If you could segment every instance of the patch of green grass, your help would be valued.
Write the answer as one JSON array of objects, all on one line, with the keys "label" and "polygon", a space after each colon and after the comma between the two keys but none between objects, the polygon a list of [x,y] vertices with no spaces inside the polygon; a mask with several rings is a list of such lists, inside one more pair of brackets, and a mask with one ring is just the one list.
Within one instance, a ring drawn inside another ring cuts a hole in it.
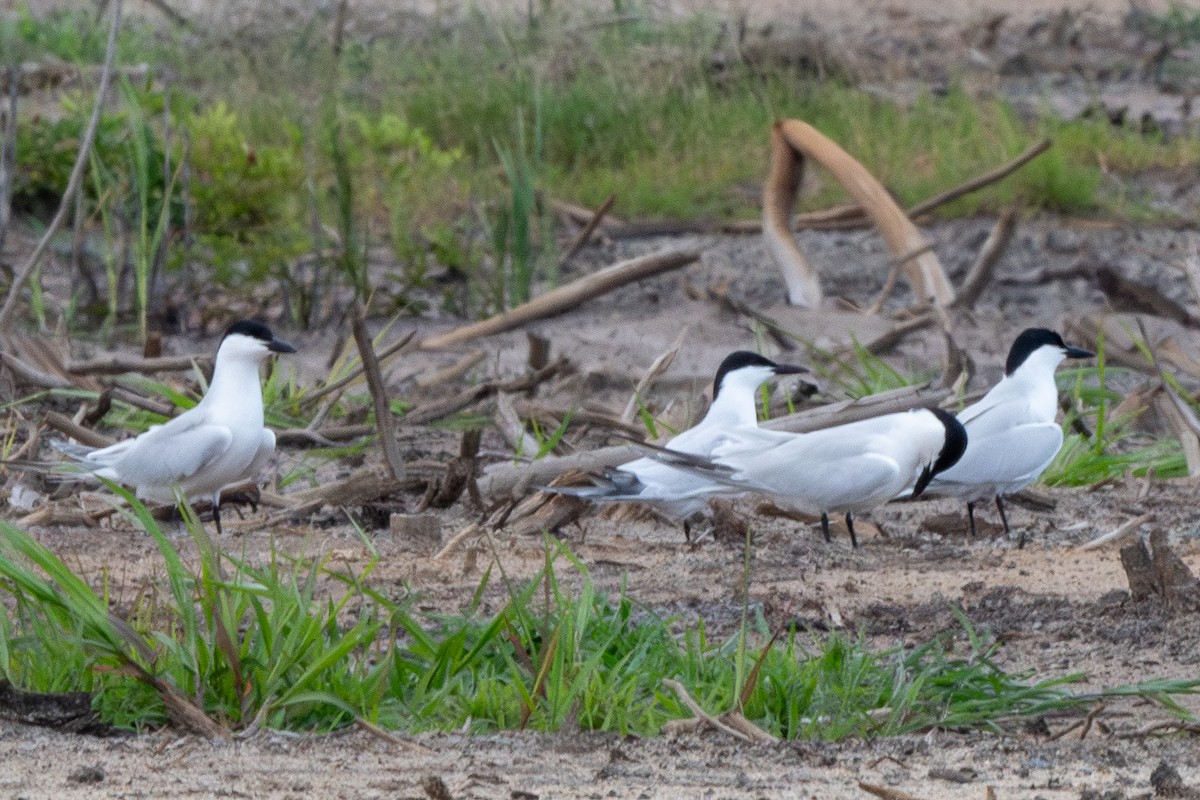
[{"label": "patch of green grass", "polygon": [[[547,538],[545,567],[531,580],[518,585],[492,565],[463,613],[422,618],[369,585],[371,563],[359,574],[334,571],[325,563],[272,556],[260,566],[219,551],[185,505],[186,526],[198,553],[196,564],[186,565],[178,549],[129,493],[117,489],[158,549],[164,569],[120,616],[108,599],[22,530],[0,522],[0,589],[12,599],[0,628],[0,671],[15,684],[37,691],[90,690],[103,719],[128,727],[157,726],[184,711],[204,715],[230,731],[259,729],[329,730],[362,718],[393,729],[490,731],[514,728],[554,731],[566,726],[654,736],[666,722],[691,715],[664,681],[677,680],[711,713],[740,707],[752,722],[779,737],[837,740],[941,728],[999,730],[1016,718],[1084,707],[1101,695],[1074,696],[1063,688],[1075,674],[1040,681],[1006,672],[995,661],[999,643],[977,632],[959,611],[960,633],[908,648],[874,652],[859,636],[770,631],[753,615],[728,639],[713,640],[702,620],[690,623],[660,617],[634,603],[623,591],[609,597],[595,588],[585,568],[561,543]],[[1197,692],[1198,681],[1154,682],[1142,687],[1118,687],[1113,694],[1150,696],[1173,703],[1172,695]],[[507,600],[495,614],[481,614],[481,601],[492,579],[503,581]]]}]

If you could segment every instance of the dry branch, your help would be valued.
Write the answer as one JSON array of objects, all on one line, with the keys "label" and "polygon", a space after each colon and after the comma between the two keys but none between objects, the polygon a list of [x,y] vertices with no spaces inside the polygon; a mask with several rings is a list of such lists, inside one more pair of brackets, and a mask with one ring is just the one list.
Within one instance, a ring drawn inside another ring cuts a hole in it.
[{"label": "dry branch", "polygon": [[655,359],[637,384],[634,391],[620,417],[623,422],[631,423],[637,413],[638,406],[650,385],[669,369],[677,356],[680,348],[689,331],[689,325],[684,325],[672,345]]},{"label": "dry branch", "polygon": [[[794,203],[804,156],[810,157],[827,169],[859,204],[878,228],[893,258],[906,260],[906,273],[917,297],[944,307],[954,299],[954,291],[936,255],[929,250],[909,259],[909,254],[924,248],[928,242],[886,190],[864,167],[837,144],[808,124],[798,120],[784,120],[776,123],[772,130],[772,174],[764,190],[764,235],[768,237],[773,256],[785,255],[780,262],[789,286],[789,298],[793,298],[792,286],[810,290],[817,280],[816,275],[802,258],[798,262],[794,256],[799,252],[790,231],[786,229],[786,218]],[[806,295],[791,301],[799,305],[814,305],[813,299]]]},{"label": "dry branch", "polygon": [[491,318],[457,328],[445,333],[422,340],[419,345],[423,350],[446,348],[479,338],[504,332],[533,321],[567,311],[584,302],[607,293],[626,284],[685,266],[699,259],[699,250],[666,250],[621,262],[546,293],[515,308]]},{"label": "dry branch", "polygon": [[1053,143],[1049,138],[1039,141],[1009,162],[974,178],[957,187],[952,188],[919,203],[908,210],[909,216],[915,218],[966,195],[979,190],[1006,177],[1051,147]]},{"label": "dry branch", "polygon": [[967,272],[953,304],[955,308],[971,309],[991,279],[996,264],[1006,248],[1016,228],[1016,207],[1007,210],[1000,215],[972,265]]},{"label": "dry branch", "polygon": [[65,415],[54,411],[46,411],[43,415],[43,419],[48,426],[86,446],[93,447],[106,447],[114,443],[113,439],[76,423]]},{"label": "dry branch", "polygon": [[1122,538],[1137,531],[1142,525],[1154,520],[1155,516],[1154,512],[1148,512],[1125,522],[1113,530],[1076,547],[1075,550],[1084,551],[1095,549]]},{"label": "dry branch", "polygon": [[498,392],[527,392],[560,372],[569,363],[565,357],[561,356],[544,368],[511,381],[489,381],[467,389],[449,398],[424,404],[409,411],[404,418],[406,424],[414,425],[423,424],[449,415],[478,402]]},{"label": "dry branch", "polygon": [[859,788],[868,793],[885,800],[921,800],[915,796],[897,789],[875,785],[860,781],[858,784]]},{"label": "dry branch", "polygon": [[[494,466],[480,478],[479,487],[482,494],[494,496],[522,493],[531,486],[548,484],[557,477],[571,470],[593,472],[616,466],[645,455],[637,445],[617,445],[561,457],[549,456],[532,463]],[[935,405],[951,395],[950,390],[925,387],[905,387],[855,400],[848,400],[774,419],[763,424],[764,428],[802,433],[909,409]]]},{"label": "dry branch", "polygon": [[616,200],[616,194],[609,196],[605,201],[595,212],[587,222],[574,241],[560,260],[558,265],[560,269],[568,264],[571,259],[587,244],[605,216],[612,208]]},{"label": "dry branch", "polygon": [[148,374],[176,371],[188,371],[198,366],[207,372],[211,371],[213,360],[212,355],[203,355],[148,358],[134,356],[113,355],[85,361],[67,361],[64,366],[65,371],[72,374],[101,375],[112,375],[133,372]]},{"label": "dry branch", "polygon": [[11,326],[11,319],[16,302],[34,270],[40,262],[54,236],[63,223],[75,195],[79,190],[85,166],[88,162],[111,77],[116,52],[117,35],[121,25],[122,0],[115,0],[112,4],[112,20],[107,41],[105,58],[91,118],[80,142],[75,162],[57,211],[31,254],[15,275],[4,302],[0,309],[0,331],[7,331]]},{"label": "dry branch", "polygon": [[353,312],[352,325],[353,334],[360,354],[360,359],[373,400],[376,422],[385,457],[393,478],[398,481],[403,479],[405,471],[404,464],[395,435],[395,420],[392,414],[381,370],[373,348],[371,338],[366,328],[365,319],[361,310],[357,309]]},{"label": "dry branch", "polygon": [[815,307],[820,304],[823,294],[818,273],[798,247],[790,225],[790,215],[799,193],[803,171],[803,157],[792,149],[778,123],[772,127],[769,172],[762,195],[762,232],[769,251],[781,270],[786,284],[789,304],[802,307]]},{"label": "dry branch", "polygon": [[[309,408],[319,400],[334,392],[341,390],[359,378],[363,372],[363,366],[361,363],[349,373],[333,383],[324,386],[307,394],[302,401],[303,408]],[[377,362],[381,365],[390,358],[398,353],[414,338],[416,332],[414,328],[399,339],[375,355]]]},{"label": "dry branch", "polygon": [[486,351],[482,349],[477,349],[469,352],[449,367],[420,375],[415,379],[415,383],[418,388],[425,389],[442,384],[453,382],[461,377],[484,360],[486,356]]}]

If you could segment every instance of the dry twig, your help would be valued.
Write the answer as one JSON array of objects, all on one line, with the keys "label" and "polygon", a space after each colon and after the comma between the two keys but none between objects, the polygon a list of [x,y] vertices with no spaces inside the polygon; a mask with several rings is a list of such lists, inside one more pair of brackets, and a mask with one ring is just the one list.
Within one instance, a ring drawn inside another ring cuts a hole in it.
[{"label": "dry twig", "polygon": [[380,366],[373,349],[371,338],[366,328],[365,319],[361,310],[355,309],[352,320],[353,333],[359,352],[366,379],[373,399],[376,421],[384,454],[393,478],[398,481],[403,479],[405,471],[404,464],[395,435],[395,419],[392,413]]},{"label": "dry twig", "polygon": [[504,332],[541,318],[555,315],[571,309],[586,301],[607,293],[626,284],[685,266],[699,259],[699,250],[666,250],[624,261],[552,290],[513,309],[482,321],[462,326],[445,333],[422,340],[419,346],[423,349],[442,349],[476,339]]}]

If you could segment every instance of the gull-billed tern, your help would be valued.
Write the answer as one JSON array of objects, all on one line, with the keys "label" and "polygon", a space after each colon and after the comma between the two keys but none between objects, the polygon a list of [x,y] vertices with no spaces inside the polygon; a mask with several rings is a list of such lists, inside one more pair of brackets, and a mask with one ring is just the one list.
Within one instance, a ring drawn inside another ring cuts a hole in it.
[{"label": "gull-billed tern", "polygon": [[[731,453],[747,447],[759,447],[788,438],[790,434],[758,428],[756,392],[764,382],[776,376],[809,372],[805,367],[776,363],[758,354],[746,351],[737,351],[724,358],[714,377],[712,405],[700,422],[671,439],[665,446],[671,450],[705,457],[721,446]],[[597,485],[589,487],[554,487],[551,491],[603,502],[648,502],[676,519],[684,519],[703,508],[710,494],[726,491],[725,487],[703,476],[679,470],[648,457],[642,457],[606,471],[603,476],[592,476]]]},{"label": "gull-billed tern", "polygon": [[[1058,453],[1063,441],[1062,427],[1055,421],[1059,400],[1054,371],[1065,358],[1092,358],[1093,352],[1066,344],[1057,332],[1042,328],[1029,328],[1017,337],[1009,351],[1002,379],[978,401],[957,414],[967,431],[969,442],[965,454],[954,466],[937,476],[929,487],[929,494],[966,499],[971,533],[975,534],[974,503],[993,495],[1007,536],[1009,527],[1001,497],[1017,492],[1037,479]],[[1025,535],[1022,529],[1018,547],[1024,547]]]},{"label": "gull-billed tern", "polygon": [[673,457],[669,450],[656,450],[652,457],[665,465],[673,464],[707,480],[721,482],[735,491],[767,494],[788,506],[821,515],[824,537],[830,540],[828,513],[844,513],[852,544],[857,547],[852,515],[872,509],[906,491],[918,497],[933,477],[957,462],[967,447],[967,433],[955,417],[940,409],[919,409],[876,417],[803,434],[786,434],[774,441],[735,451],[718,445],[707,458],[684,455]]},{"label": "gull-billed tern", "polygon": [[154,502],[175,503],[177,491],[189,498],[211,498],[217,531],[221,530],[219,511],[221,490],[255,476],[268,463],[275,450],[275,434],[264,426],[264,409],[258,366],[271,353],[294,353],[296,348],[276,338],[265,324],[245,319],[228,327],[217,352],[212,379],[199,404],[164,424],[152,427],[138,436],[100,449],[56,441],[54,446],[74,461],[83,474],[106,479],[132,487],[139,498]]}]

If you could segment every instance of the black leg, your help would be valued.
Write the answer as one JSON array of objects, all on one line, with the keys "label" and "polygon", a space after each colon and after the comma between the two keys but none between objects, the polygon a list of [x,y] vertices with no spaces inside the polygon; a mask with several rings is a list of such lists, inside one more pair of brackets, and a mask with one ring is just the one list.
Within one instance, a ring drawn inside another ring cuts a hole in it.
[{"label": "black leg", "polygon": [[683,530],[685,537],[685,542],[691,543],[691,528],[690,519],[684,519],[683,524]]},{"label": "black leg", "polygon": [[829,525],[829,521],[827,513],[823,512],[821,516],[822,531],[826,543],[831,542],[831,535]]},{"label": "black leg", "polygon": [[852,513],[846,512],[845,518],[853,548],[857,548],[857,542],[855,530],[853,524],[853,518]]},{"label": "black leg", "polygon": [[217,534],[222,536],[222,528],[220,518],[219,506],[220,504],[220,493],[218,492],[214,494],[212,504],[213,517]]},{"label": "black leg", "polygon": [[[1010,535],[1010,530],[1001,495],[997,494],[995,497],[996,506],[1001,518],[1006,536]],[[1018,549],[1024,548],[1025,540],[1024,529],[1022,529],[1019,539]]]},{"label": "black leg", "polygon": [[976,528],[974,516],[974,501],[968,501],[967,504],[969,523],[969,531],[972,538],[976,537]]}]

